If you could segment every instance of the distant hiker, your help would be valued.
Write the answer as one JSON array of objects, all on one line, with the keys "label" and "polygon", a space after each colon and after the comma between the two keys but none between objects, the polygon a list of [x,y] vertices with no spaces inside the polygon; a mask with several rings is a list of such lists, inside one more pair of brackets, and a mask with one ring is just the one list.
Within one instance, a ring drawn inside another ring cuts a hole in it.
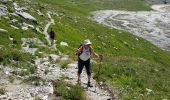
[{"label": "distant hiker", "polygon": [[162,1],[165,3],[163,4],[167,4],[167,1],[166,0]]},{"label": "distant hiker", "polygon": [[81,82],[80,76],[82,72],[84,66],[85,66],[87,74],[88,80],[87,86],[89,87],[93,87],[92,86],[90,82],[91,74],[91,66],[90,61],[91,55],[95,55],[94,56],[98,57],[100,56],[96,53],[94,51],[91,46],[92,43],[91,43],[89,39],[83,41],[85,42],[81,45],[80,46],[76,53],[77,56],[78,54],[78,80],[77,81],[79,85]]},{"label": "distant hiker", "polygon": [[55,35],[55,31],[53,29],[52,27],[49,33],[50,40],[51,42],[51,47],[54,43]]}]

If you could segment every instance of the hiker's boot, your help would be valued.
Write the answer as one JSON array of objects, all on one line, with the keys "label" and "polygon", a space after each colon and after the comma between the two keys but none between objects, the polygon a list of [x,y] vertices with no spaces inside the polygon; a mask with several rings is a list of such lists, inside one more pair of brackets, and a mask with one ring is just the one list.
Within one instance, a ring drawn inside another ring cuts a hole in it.
[{"label": "hiker's boot", "polygon": [[93,87],[91,84],[91,82],[88,82],[87,85],[87,87]]}]

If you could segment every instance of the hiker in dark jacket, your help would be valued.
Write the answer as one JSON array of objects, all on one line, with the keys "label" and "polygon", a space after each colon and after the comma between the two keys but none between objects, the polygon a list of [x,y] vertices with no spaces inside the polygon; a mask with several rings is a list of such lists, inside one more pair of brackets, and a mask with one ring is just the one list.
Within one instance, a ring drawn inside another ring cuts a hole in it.
[{"label": "hiker in dark jacket", "polygon": [[82,72],[84,66],[85,66],[87,74],[88,80],[87,86],[89,87],[93,87],[92,86],[90,82],[91,74],[91,66],[90,61],[91,55],[93,55],[97,57],[98,57],[100,56],[96,53],[94,51],[91,46],[91,43],[89,39],[85,40],[84,41],[84,42],[77,51],[76,54],[77,56],[78,54],[78,81],[77,79],[78,84],[81,84],[80,75]]},{"label": "hiker in dark jacket", "polygon": [[51,47],[54,43],[55,35],[55,31],[53,29],[52,27],[49,33],[49,35],[51,42]]}]

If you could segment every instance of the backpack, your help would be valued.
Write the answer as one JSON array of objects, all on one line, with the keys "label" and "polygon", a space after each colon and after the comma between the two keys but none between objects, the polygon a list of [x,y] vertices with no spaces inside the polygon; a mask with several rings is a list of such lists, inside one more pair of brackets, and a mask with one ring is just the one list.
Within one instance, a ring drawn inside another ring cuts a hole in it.
[{"label": "backpack", "polygon": [[[82,48],[83,44],[80,44],[79,48],[78,48],[79,50],[82,46],[81,52],[78,54],[78,58],[83,52],[83,46]],[[89,49],[91,55],[92,50],[91,52],[91,47]]]}]

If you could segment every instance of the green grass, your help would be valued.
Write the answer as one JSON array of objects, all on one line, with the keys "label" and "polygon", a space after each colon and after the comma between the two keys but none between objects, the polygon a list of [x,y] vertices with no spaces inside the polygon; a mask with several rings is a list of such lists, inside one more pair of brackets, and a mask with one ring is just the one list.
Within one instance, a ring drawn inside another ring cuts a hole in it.
[{"label": "green grass", "polygon": [[68,64],[72,63],[71,62],[71,60],[68,60],[64,61],[66,60],[61,60],[60,62],[59,60],[59,65],[60,65],[62,69],[64,69],[68,67]]},{"label": "green grass", "polygon": [[71,86],[69,89],[63,80],[55,84],[54,85],[54,93],[58,96],[62,96],[63,97],[62,100],[85,100],[84,94],[84,90],[82,89],[83,88],[77,85]]},{"label": "green grass", "polygon": [[[147,100],[151,100],[169,99],[170,97],[169,93],[170,89],[169,87],[170,81],[169,77],[170,75],[170,68],[168,68],[159,64],[160,63],[154,63],[146,60],[142,58],[124,57],[111,57],[113,58],[107,57],[109,58],[105,58],[102,64],[103,65],[95,65],[93,68],[93,69],[96,73],[99,69],[100,66],[101,68],[99,76],[99,79],[105,80],[106,81],[114,86],[116,86],[122,89],[122,99],[129,100],[133,99],[142,100],[142,99]],[[146,89],[148,88],[154,91],[149,94],[148,95]]]},{"label": "green grass", "polygon": [[0,94],[3,95],[4,95],[6,91],[4,87],[0,87]]},{"label": "green grass", "polygon": [[28,71],[19,73],[13,72],[14,74],[23,76],[33,74],[37,71],[36,70],[35,66],[34,66],[30,64],[35,57],[30,54],[26,53],[24,53],[21,51],[17,49],[11,48],[1,48],[0,51],[0,64],[6,66],[11,66],[16,68],[27,69],[27,70]]}]

